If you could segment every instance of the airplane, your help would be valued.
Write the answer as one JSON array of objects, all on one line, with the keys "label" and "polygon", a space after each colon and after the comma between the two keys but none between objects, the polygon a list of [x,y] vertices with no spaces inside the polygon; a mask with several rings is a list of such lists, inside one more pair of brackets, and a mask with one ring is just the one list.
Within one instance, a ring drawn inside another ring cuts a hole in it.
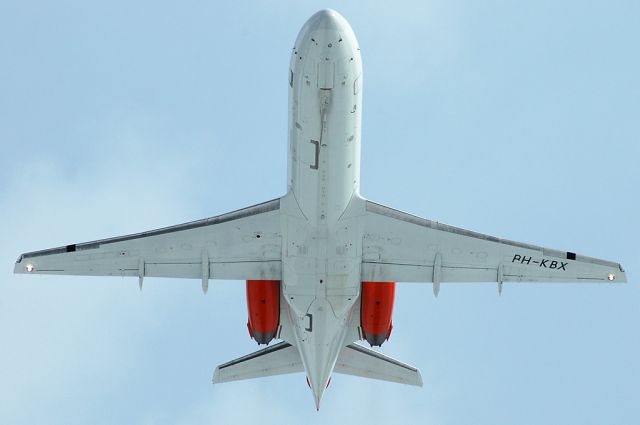
[{"label": "airplane", "polygon": [[207,292],[210,279],[246,280],[249,337],[268,347],[216,367],[212,382],[218,383],[298,372],[304,372],[317,409],[333,372],[418,386],[423,386],[419,369],[356,342],[365,340],[371,347],[380,346],[390,338],[396,282],[430,282],[436,297],[443,282],[494,282],[501,293],[503,282],[569,282],[626,283],[625,271],[619,263],[503,239],[439,223],[369,201],[360,195],[360,168],[362,92],[362,66],[359,46],[349,22],[334,10],[322,10],[313,15],[301,28],[292,51],[288,76],[289,105],[287,193],[280,198],[210,218],[139,233],[25,253],[16,261],[14,273],[95,276],[137,276],[141,290],[145,277],[201,279],[203,293]]}]

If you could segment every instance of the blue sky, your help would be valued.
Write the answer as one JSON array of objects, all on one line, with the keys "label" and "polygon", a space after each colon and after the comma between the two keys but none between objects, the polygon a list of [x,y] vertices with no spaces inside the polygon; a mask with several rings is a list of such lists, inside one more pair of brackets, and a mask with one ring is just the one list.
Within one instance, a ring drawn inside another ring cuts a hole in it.
[{"label": "blue sky", "polygon": [[[637,424],[640,419],[639,238],[640,74],[640,4],[634,1],[486,1],[366,2],[254,2],[229,5],[209,2],[58,2],[4,0],[0,5],[0,232],[2,236],[0,286],[0,424],[84,424],[321,423],[540,424]],[[317,413],[303,374],[212,386],[209,380],[216,365],[256,349],[247,332],[243,282],[213,282],[206,297],[197,281],[147,279],[141,294],[134,279],[13,276],[13,263],[21,252],[140,231],[222,213],[283,195],[286,180],[287,78],[290,49],[302,24],[319,8],[335,8],[349,20],[359,40],[364,64],[362,192],[366,198],[436,220],[489,234],[622,262],[632,284],[617,286],[506,284],[501,298],[492,284],[448,284],[434,300],[429,285],[403,284],[398,288],[392,338],[381,351],[420,367],[426,385],[421,389],[336,375]]]}]

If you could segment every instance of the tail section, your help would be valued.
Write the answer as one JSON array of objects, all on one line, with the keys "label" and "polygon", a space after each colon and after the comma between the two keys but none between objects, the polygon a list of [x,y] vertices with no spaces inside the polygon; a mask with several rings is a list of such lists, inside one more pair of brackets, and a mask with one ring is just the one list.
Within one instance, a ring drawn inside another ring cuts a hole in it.
[{"label": "tail section", "polygon": [[297,348],[286,342],[282,342],[239,358],[218,366],[214,372],[213,379],[213,384],[232,381],[257,378],[299,372],[303,372],[304,368],[298,352]]},{"label": "tail section", "polygon": [[[214,384],[233,381],[257,378],[300,372],[304,372],[304,367],[297,348],[286,342],[282,342],[218,366],[214,372],[213,379]],[[354,343],[346,346],[342,349],[335,365],[334,372],[344,374],[417,386],[423,386],[422,378],[418,369],[409,365],[370,349]]]},{"label": "tail section", "polygon": [[343,348],[334,369],[335,373],[340,373],[368,378],[418,386],[422,386],[423,384],[421,375],[418,369],[414,367],[399,361],[375,351],[354,343]]}]

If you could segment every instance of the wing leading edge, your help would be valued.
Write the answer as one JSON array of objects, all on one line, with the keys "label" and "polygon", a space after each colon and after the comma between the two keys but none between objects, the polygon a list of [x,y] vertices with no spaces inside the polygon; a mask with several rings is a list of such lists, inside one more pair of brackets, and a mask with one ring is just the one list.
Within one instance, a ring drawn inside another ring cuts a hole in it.
[{"label": "wing leading edge", "polygon": [[19,256],[14,269],[16,273],[105,276],[121,276],[191,278],[202,278],[204,283],[210,279],[268,279],[281,280],[281,268],[280,198],[214,217],[145,232],[26,253]]},{"label": "wing leading edge", "polygon": [[438,223],[371,202],[366,200],[365,227],[363,242],[363,257],[362,280],[370,281],[434,282],[434,292],[441,282],[541,282],[626,282],[626,274],[620,264],[576,254],[498,238]]}]

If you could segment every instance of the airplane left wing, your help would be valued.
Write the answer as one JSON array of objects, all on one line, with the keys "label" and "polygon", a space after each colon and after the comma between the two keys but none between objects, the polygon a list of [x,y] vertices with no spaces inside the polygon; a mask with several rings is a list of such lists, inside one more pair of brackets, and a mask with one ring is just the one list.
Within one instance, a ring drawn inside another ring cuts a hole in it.
[{"label": "airplane left wing", "polygon": [[362,281],[433,282],[436,295],[441,282],[498,282],[500,286],[504,282],[626,282],[626,275],[620,264],[576,254],[498,238],[428,220],[368,201],[366,200],[363,248]]},{"label": "airplane left wing", "polygon": [[201,220],[145,232],[22,254],[16,262],[14,273],[105,276],[138,276],[141,284],[143,277],[202,278],[204,291],[209,279],[239,279],[281,280],[280,199],[275,199],[264,203],[225,214]]}]

